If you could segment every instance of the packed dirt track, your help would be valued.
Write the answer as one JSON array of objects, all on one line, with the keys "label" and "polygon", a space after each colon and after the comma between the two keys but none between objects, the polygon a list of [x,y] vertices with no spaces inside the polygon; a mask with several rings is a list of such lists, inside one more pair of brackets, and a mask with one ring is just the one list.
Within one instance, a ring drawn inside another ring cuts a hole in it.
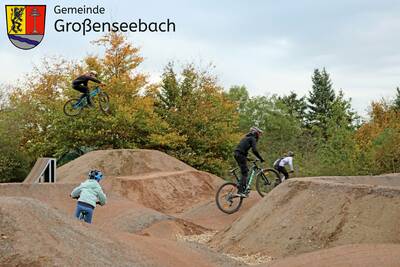
[{"label": "packed dirt track", "polygon": [[331,248],[303,254],[296,256],[285,258],[262,266],[269,267],[285,267],[289,266],[294,267],[319,267],[323,266],[336,267],[350,266],[355,267],[375,267],[379,266],[390,267],[394,267],[399,266],[400,260],[400,245],[396,244],[364,244],[360,245],[348,245]]},{"label": "packed dirt track", "polygon": [[[261,264],[258,266],[398,266],[400,254],[400,175],[394,174],[378,176],[354,177],[323,177],[290,179],[280,185],[263,198],[253,191],[237,213],[228,215],[218,210],[215,204],[215,192],[224,181],[211,174],[199,171],[172,157],[158,151],[146,150],[104,150],[91,152],[57,169],[57,184],[0,184],[0,266],[246,266],[250,264]],[[93,225],[88,225],[73,218],[76,201],[69,197],[71,190],[86,178],[88,170],[94,168],[103,170],[106,177],[101,183],[108,198],[107,205],[95,208]]]}]

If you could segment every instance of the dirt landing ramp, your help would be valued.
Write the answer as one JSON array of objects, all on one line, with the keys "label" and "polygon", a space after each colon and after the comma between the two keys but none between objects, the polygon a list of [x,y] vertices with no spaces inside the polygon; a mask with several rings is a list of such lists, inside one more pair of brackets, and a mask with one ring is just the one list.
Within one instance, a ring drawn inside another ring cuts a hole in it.
[{"label": "dirt landing ramp", "polygon": [[132,201],[139,203],[144,206],[161,212],[171,214],[180,213],[196,204],[200,202],[214,197],[216,189],[223,181],[219,178],[209,173],[193,170],[187,171],[150,173],[152,174],[140,176],[135,176],[113,177],[111,190],[113,194],[117,194]]},{"label": "dirt landing ramp", "polygon": [[386,267],[398,267],[400,264],[400,245],[396,244],[365,244],[361,245],[349,245],[326,249],[287,258],[270,263],[271,264],[261,265],[264,267],[319,267],[323,266],[336,267],[375,267],[379,266]]},{"label": "dirt landing ramp", "polygon": [[233,214],[229,215],[219,210],[216,205],[214,196],[211,200],[210,199],[195,205],[192,208],[188,209],[183,213],[177,215],[178,217],[183,219],[197,224],[209,229],[216,230],[220,231],[228,225],[229,225],[244,214],[259,201],[262,199],[256,191],[252,191],[249,198],[245,199],[239,211]]},{"label": "dirt landing ramp", "polygon": [[275,189],[230,226],[216,235],[211,242],[212,246],[223,252],[243,254],[254,254],[259,252],[274,257],[283,257],[343,245],[361,243],[400,243],[399,223],[400,219],[400,187],[382,187],[374,185],[361,185],[346,183],[336,183],[316,178],[289,180]]}]

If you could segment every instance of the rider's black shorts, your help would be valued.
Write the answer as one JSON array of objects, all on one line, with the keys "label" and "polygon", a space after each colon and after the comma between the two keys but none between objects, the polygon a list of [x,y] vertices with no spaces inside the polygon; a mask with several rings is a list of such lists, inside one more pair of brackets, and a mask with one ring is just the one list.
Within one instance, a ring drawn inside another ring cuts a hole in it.
[{"label": "rider's black shorts", "polygon": [[86,93],[85,94],[89,93],[89,89],[88,87],[83,85],[84,84],[72,84],[72,88],[82,93]]}]

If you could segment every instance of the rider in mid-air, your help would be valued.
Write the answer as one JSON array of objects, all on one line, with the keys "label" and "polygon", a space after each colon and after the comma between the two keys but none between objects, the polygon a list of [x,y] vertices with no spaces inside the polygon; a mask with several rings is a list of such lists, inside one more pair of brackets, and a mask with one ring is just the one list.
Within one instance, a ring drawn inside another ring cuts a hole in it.
[{"label": "rider in mid-air", "polygon": [[86,181],[82,183],[71,192],[71,198],[77,198],[78,200],[75,212],[75,217],[79,218],[82,211],[86,212],[87,214],[84,219],[86,223],[91,223],[94,210],[98,201],[101,206],[106,204],[107,199],[99,183],[103,178],[103,172],[96,170],[91,170]]},{"label": "rider in mid-air", "polygon": [[288,151],[286,155],[276,160],[273,165],[274,167],[279,173],[284,175],[284,177],[280,180],[282,181],[276,181],[276,185],[285,180],[289,178],[289,175],[285,167],[285,165],[289,165],[290,169],[290,173],[292,173],[294,172],[293,165],[293,160],[294,154],[292,151]]},{"label": "rider in mid-air", "polygon": [[264,160],[259,153],[256,147],[256,144],[263,131],[256,127],[251,127],[249,132],[240,142],[236,148],[234,152],[234,157],[238,164],[240,168],[241,172],[241,177],[238,194],[242,197],[247,197],[246,191],[247,179],[249,170],[247,166],[247,160],[248,152],[251,148],[254,155],[259,158],[262,163]]},{"label": "rider in mid-air", "polygon": [[93,107],[93,105],[90,98],[90,91],[88,87],[88,81],[92,81],[99,84],[104,85],[101,81],[97,79],[97,72],[93,70],[89,71],[89,72],[79,76],[72,83],[72,88],[82,93],[81,97],[80,97],[79,101],[85,97],[86,97],[87,101],[88,107]]}]

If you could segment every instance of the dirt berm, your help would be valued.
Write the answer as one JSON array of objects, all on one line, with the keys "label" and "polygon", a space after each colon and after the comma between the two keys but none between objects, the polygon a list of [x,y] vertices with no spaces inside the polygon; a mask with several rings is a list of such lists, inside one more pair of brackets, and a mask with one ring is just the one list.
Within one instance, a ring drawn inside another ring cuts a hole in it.
[{"label": "dirt berm", "polygon": [[[277,258],[338,246],[350,244],[385,243],[400,243],[400,198],[399,175],[393,176],[366,177],[364,185],[361,177],[337,177],[292,179],[280,185],[229,227],[218,233],[211,241],[211,245],[220,251],[241,254],[250,254],[261,253]],[[381,183],[394,186],[377,186]]]}]

